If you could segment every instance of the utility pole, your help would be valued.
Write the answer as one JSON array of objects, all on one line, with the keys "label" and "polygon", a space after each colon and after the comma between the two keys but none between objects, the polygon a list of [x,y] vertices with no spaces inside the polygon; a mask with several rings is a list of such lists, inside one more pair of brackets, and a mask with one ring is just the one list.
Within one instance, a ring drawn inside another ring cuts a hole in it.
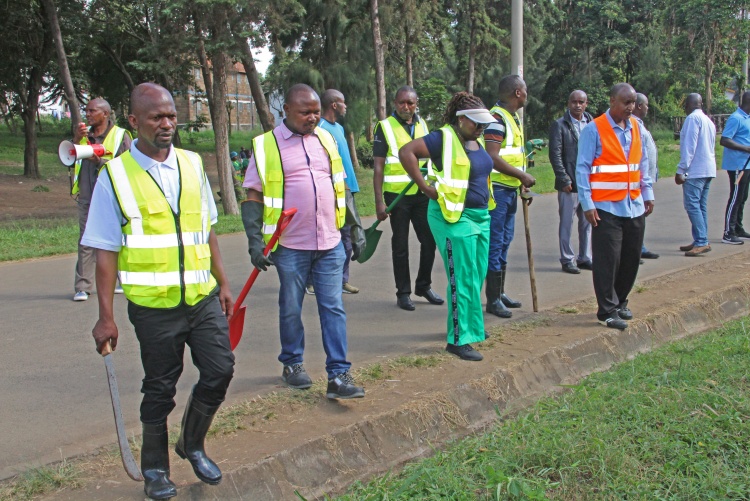
[{"label": "utility pole", "polygon": [[[523,78],[523,0],[512,0],[511,5],[511,74],[515,74]],[[523,108],[518,113],[523,124]]]}]

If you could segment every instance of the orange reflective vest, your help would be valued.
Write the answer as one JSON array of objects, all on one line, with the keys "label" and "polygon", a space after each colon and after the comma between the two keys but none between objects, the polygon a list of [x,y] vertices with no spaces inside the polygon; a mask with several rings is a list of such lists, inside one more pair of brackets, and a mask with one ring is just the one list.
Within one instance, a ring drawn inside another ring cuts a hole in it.
[{"label": "orange reflective vest", "polygon": [[630,117],[632,139],[628,158],[626,160],[623,148],[605,114],[593,120],[599,134],[602,146],[602,154],[593,161],[591,173],[589,177],[593,202],[611,201],[615,202],[624,200],[628,193],[633,200],[639,197],[641,193],[640,186],[641,175],[640,170],[640,164],[642,157],[642,146],[640,132],[637,122],[634,118]]}]

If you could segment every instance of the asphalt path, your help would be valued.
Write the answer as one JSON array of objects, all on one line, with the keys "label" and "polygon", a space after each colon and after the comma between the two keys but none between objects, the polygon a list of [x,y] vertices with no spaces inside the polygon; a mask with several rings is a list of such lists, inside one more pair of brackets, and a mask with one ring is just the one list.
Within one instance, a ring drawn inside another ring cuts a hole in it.
[{"label": "asphalt path", "polygon": [[[72,302],[75,255],[12,263],[0,264],[0,362],[3,372],[0,384],[0,479],[32,467],[91,451],[116,440],[104,364],[94,347],[91,330],[97,318],[96,295],[81,304]],[[444,348],[446,306],[434,306],[413,295],[417,310],[409,313],[397,308],[390,256],[390,230],[388,222],[379,225],[383,232],[376,254],[366,264],[352,263],[350,282],[360,288],[360,294],[343,296],[348,318],[349,356],[355,367],[386,358]],[[701,258],[685,258],[677,247],[692,242],[689,222],[682,206],[682,190],[667,178],[656,185],[656,210],[647,220],[646,246],[662,258],[645,261],[638,278],[643,280],[742,251],[744,246],[721,245],[722,219],[728,191],[727,174],[721,171],[710,190],[709,206],[712,252]],[[236,351],[236,372],[227,397],[229,403],[262,394],[280,387],[280,375],[277,302],[278,278],[274,270],[262,273],[248,297],[244,336]],[[559,261],[556,194],[537,196],[529,209],[540,310],[594,296],[590,272],[574,275],[562,273]],[[137,341],[127,317],[125,297],[117,296],[115,309],[120,338],[114,358],[128,434],[140,434],[139,414],[141,369]],[[511,246],[507,291],[524,304],[513,316],[518,319],[532,311],[522,214],[519,205],[515,238]],[[244,233],[218,237],[225,266],[236,297],[251,270]],[[306,295],[303,314],[306,331],[306,368],[313,378],[324,377],[324,358],[315,298]],[[171,422],[178,421],[197,374],[186,354],[185,370],[178,386],[177,409],[171,414]],[[446,278],[439,254],[433,272],[433,288],[445,297]],[[410,244],[412,281],[416,275],[419,246],[412,233]],[[487,323],[498,324],[504,321],[487,315]],[[365,218],[366,226],[375,219]]]}]

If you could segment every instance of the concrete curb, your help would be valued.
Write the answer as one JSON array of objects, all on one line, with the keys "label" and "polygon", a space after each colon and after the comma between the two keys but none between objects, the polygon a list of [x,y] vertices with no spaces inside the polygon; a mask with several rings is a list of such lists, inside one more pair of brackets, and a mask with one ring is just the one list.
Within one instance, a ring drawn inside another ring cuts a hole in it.
[{"label": "concrete curb", "polygon": [[669,342],[717,327],[728,320],[749,314],[750,284],[742,283],[707,293],[671,309],[663,308],[634,323],[625,331],[605,330],[581,341],[553,348],[541,355],[523,360],[514,365],[497,369],[481,378],[464,382],[449,392],[434,393],[382,414],[375,415],[289,450],[282,451],[258,462],[225,473],[225,478],[220,486],[210,487],[199,482],[180,489],[179,499],[266,500],[295,499],[295,489],[308,499],[315,499],[331,493],[339,492],[354,481],[365,479],[427,454],[448,441],[464,437],[497,421],[497,410],[516,411],[530,404],[543,395],[562,390],[560,385],[573,384],[593,372],[605,370],[615,364]]}]

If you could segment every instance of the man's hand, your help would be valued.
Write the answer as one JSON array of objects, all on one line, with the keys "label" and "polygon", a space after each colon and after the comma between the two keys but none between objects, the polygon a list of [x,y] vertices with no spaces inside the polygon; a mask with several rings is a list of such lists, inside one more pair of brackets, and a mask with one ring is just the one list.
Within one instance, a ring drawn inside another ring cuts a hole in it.
[{"label": "man's hand", "polygon": [[80,142],[83,138],[87,136],[88,129],[85,123],[80,122],[74,132],[73,142],[76,144],[80,144]]},{"label": "man's hand", "polygon": [[527,188],[530,188],[534,186],[536,182],[535,178],[529,174],[525,172],[521,172],[520,180],[523,186]]},{"label": "man's hand", "polygon": [[566,185],[568,186],[563,187],[561,191],[567,193],[571,193],[572,191],[572,184],[570,185]]},{"label": "man's hand", "polygon": [[586,218],[586,220],[593,226],[591,227],[595,227],[598,225],[597,221],[601,220],[596,209],[590,209],[592,210],[585,211],[584,214]]},{"label": "man's hand", "polygon": [[533,197],[529,196],[525,196],[522,194],[527,193],[531,192],[530,191],[529,189],[523,186],[521,188],[521,196],[522,202],[526,203],[527,206],[530,206],[533,201]]},{"label": "man's hand", "polygon": [[436,188],[432,186],[426,185],[422,191],[422,192],[429,198],[433,200],[438,200],[438,193]]},{"label": "man's hand", "polygon": [[220,285],[219,300],[222,310],[227,318],[227,321],[231,319],[233,312],[234,300],[229,286],[225,284],[221,286]]},{"label": "man's hand", "polygon": [[113,320],[104,320],[100,318],[95,325],[92,331],[92,334],[95,340],[97,352],[101,354],[103,347],[108,340],[111,344],[111,348],[113,352],[116,349],[118,337],[119,336],[117,326]]},{"label": "man's hand", "polygon": [[379,221],[383,221],[388,218],[389,215],[386,211],[387,207],[384,202],[380,201],[376,203],[376,212],[377,218]]},{"label": "man's hand", "polygon": [[647,217],[653,212],[654,208],[654,201],[644,201],[645,212],[645,216]]},{"label": "man's hand", "polygon": [[686,179],[684,175],[682,174],[677,173],[675,176],[675,182],[677,185],[681,185],[685,183]]},{"label": "man's hand", "polygon": [[270,256],[265,256],[263,253],[264,248],[251,248],[250,250],[251,262],[253,266],[261,271],[267,271],[267,266],[273,266],[274,264]]}]

